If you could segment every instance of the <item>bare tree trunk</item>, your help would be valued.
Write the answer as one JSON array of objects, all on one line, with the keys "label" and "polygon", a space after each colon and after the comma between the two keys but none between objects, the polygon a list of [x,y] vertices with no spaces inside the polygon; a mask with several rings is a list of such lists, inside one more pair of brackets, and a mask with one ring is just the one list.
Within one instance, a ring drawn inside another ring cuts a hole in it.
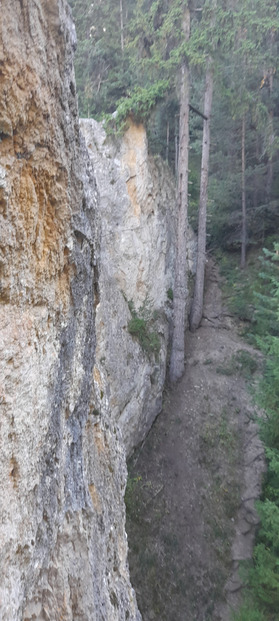
[{"label": "bare tree trunk", "polygon": [[175,178],[177,181],[178,167],[178,115],[175,115]]},{"label": "bare tree trunk", "polygon": [[273,121],[273,113],[274,112],[270,111],[269,116],[269,129],[270,133],[269,138],[269,147],[270,153],[268,157],[267,171],[266,194],[266,200],[267,204],[270,202],[272,185],[273,181],[273,159],[272,150],[275,138],[274,134]]},{"label": "bare tree trunk", "polygon": [[244,269],[246,264],[246,256],[247,234],[247,226],[246,203],[246,159],[245,148],[246,128],[246,124],[245,113],[243,113],[242,122],[242,158],[241,156],[242,164],[242,223],[241,246],[241,268]]},{"label": "bare tree trunk", "polygon": [[259,188],[258,173],[257,168],[260,162],[260,151],[259,138],[259,134],[257,130],[256,133],[256,138],[255,136],[256,144],[255,151],[256,163],[255,170],[253,176],[253,208],[256,213],[257,208],[259,204]]},{"label": "bare tree trunk", "polygon": [[166,138],[166,158],[167,164],[169,161],[169,121],[167,121],[167,125]]},{"label": "bare tree trunk", "polygon": [[[272,105],[272,101],[270,101],[269,119],[268,128],[269,135],[268,138],[268,158],[267,171],[266,194],[266,203],[268,204],[270,201],[272,188],[273,178],[273,147],[275,139],[274,130],[274,121]],[[272,100],[273,84],[273,68],[269,72],[269,99]]]},{"label": "bare tree trunk", "polygon": [[212,106],[213,90],[213,60],[209,57],[206,74],[204,104],[204,115],[207,120],[204,120],[203,129],[202,159],[201,168],[200,198],[199,207],[198,237],[197,264],[193,302],[190,315],[190,330],[195,331],[201,323],[203,309],[204,289],[205,266],[206,260],[206,229],[207,211],[208,189],[209,156],[210,150],[210,119]]},{"label": "bare tree trunk", "polygon": [[[170,381],[175,382],[184,374],[185,343],[186,303],[188,291],[186,260],[186,241],[188,206],[188,163],[189,141],[189,69],[186,60],[181,67],[180,109],[179,128],[178,180],[177,201],[178,205],[177,236],[175,278],[173,308],[174,327],[170,365]],[[190,11],[186,5],[183,22],[183,29],[186,40],[189,40],[190,32]]]},{"label": "bare tree trunk", "polygon": [[124,51],[124,32],[123,15],[123,0],[120,0],[120,31],[121,41],[121,45],[122,55]]}]

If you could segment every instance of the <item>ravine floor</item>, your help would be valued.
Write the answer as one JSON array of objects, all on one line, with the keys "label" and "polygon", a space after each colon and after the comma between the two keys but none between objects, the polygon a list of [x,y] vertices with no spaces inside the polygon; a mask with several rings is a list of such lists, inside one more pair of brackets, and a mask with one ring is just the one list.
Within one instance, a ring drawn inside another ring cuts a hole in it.
[{"label": "ravine floor", "polygon": [[238,328],[223,306],[218,269],[210,258],[207,267],[205,304],[202,324],[195,334],[188,334],[185,373],[181,381],[165,394],[163,409],[142,446],[135,452],[129,464],[129,477],[127,489],[127,525],[131,577],[144,621],[229,621],[231,607],[237,606],[241,592],[241,583],[238,575],[239,561],[250,557],[257,519],[253,500],[258,497],[264,464],[263,450],[254,420],[255,410],[249,387],[261,365],[261,355],[246,344],[238,333]]}]

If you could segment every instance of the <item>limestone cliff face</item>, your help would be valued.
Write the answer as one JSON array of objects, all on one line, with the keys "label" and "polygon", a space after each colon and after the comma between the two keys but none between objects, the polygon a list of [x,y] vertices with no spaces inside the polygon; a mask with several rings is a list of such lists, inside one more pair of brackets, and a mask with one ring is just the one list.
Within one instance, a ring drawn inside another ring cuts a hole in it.
[{"label": "limestone cliff face", "polygon": [[2,621],[60,620],[97,621],[135,620],[139,618],[127,568],[123,497],[126,475],[124,452],[119,441],[117,428],[104,406],[101,417],[97,411],[93,380],[95,359],[95,308],[98,302],[98,237],[95,226],[98,196],[89,160],[80,138],[72,60],[75,35],[66,2],[62,0],[2,0],[0,18],[0,316],[0,405],[1,409],[0,484],[1,511],[0,530],[0,616]]},{"label": "limestone cliff face", "polygon": [[[146,133],[143,126],[130,123],[127,131],[121,139],[107,137],[102,125],[92,120],[82,120],[81,124],[95,172],[100,198],[100,216],[101,226],[99,290],[100,294],[96,311],[96,329],[97,345],[94,375],[100,410],[108,407],[121,429],[127,453],[143,439],[161,408],[163,387],[165,379],[171,305],[167,291],[173,287],[174,273],[175,226],[175,188],[170,172],[161,161],[148,156]],[[141,318],[140,307],[147,305],[151,315],[155,312],[156,320],[150,322],[149,331],[155,331],[159,339],[159,353],[143,350],[136,335],[129,334],[131,300]]]}]

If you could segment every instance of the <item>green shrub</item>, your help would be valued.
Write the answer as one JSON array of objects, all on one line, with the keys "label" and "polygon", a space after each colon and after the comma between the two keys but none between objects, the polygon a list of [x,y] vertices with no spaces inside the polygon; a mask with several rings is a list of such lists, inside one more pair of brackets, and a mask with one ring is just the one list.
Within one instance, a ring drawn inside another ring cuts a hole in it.
[{"label": "green shrub", "polygon": [[220,375],[230,376],[234,374],[235,372],[235,368],[230,364],[227,366],[217,366],[216,369],[216,373]]},{"label": "green shrub", "polygon": [[167,291],[167,296],[169,300],[173,301],[173,289],[171,288],[170,287]]},{"label": "green shrub", "polygon": [[[251,599],[251,606],[245,603],[238,613],[233,616],[234,621],[277,621],[279,606],[279,272],[278,257],[279,245],[276,244],[273,253],[265,251],[263,261],[264,268],[260,275],[262,282],[261,293],[257,292],[255,304],[256,317],[255,328],[255,340],[266,356],[266,361],[263,376],[260,382],[257,397],[258,402],[265,411],[265,415],[260,421],[260,432],[265,446],[267,462],[267,471],[263,488],[261,500],[257,503],[257,508],[261,521],[253,556],[253,561],[246,573],[247,586]],[[253,365],[248,361],[243,359],[243,354],[240,359],[253,372]]]},{"label": "green shrub", "polygon": [[250,378],[256,371],[258,367],[258,363],[249,351],[245,350],[240,350],[236,352],[234,358],[235,362],[238,367],[238,369],[241,373],[246,379]]},{"label": "green shrub", "polygon": [[246,350],[238,350],[232,357],[226,366],[224,365],[216,367],[216,372],[217,374],[229,376],[238,373],[246,379],[250,379],[257,369],[258,368],[258,364],[254,357]]},{"label": "green shrub", "polygon": [[133,89],[129,96],[122,97],[117,103],[117,115],[113,116],[110,114],[104,115],[105,127],[108,134],[112,133],[115,134],[116,132],[120,134],[126,129],[126,122],[129,117],[133,118],[135,122],[146,122],[150,115],[151,110],[154,108],[157,102],[163,99],[169,87],[169,81],[165,79],[162,79],[149,86],[145,87],[138,86]]},{"label": "green shrub", "polygon": [[255,287],[258,282],[259,278],[260,265],[258,255],[260,253],[253,253],[250,258],[246,270],[241,270],[239,266],[239,258],[237,254],[233,253],[219,253],[218,259],[220,274],[224,278],[223,287],[222,287],[225,298],[226,304],[231,313],[241,320],[249,323],[253,325],[255,320]]},{"label": "green shrub", "polygon": [[128,303],[129,309],[131,314],[131,318],[128,323],[128,332],[137,339],[144,352],[148,355],[154,354],[157,358],[160,350],[160,340],[158,335],[152,328],[153,324],[157,318],[156,311],[152,311],[152,301],[147,297],[142,306],[136,311],[134,304],[131,299]]},{"label": "green shrub", "polygon": [[258,600],[260,606],[267,610],[266,619],[270,618],[268,614],[279,610],[279,579],[278,556],[277,554],[273,552],[262,543],[257,545],[254,551],[254,566],[250,573],[249,579],[250,587],[254,593],[255,600]]},{"label": "green shrub", "polygon": [[266,621],[266,619],[263,613],[259,610],[258,609],[253,602],[247,602],[242,605],[240,609],[237,613],[233,613],[232,617],[233,621]]}]

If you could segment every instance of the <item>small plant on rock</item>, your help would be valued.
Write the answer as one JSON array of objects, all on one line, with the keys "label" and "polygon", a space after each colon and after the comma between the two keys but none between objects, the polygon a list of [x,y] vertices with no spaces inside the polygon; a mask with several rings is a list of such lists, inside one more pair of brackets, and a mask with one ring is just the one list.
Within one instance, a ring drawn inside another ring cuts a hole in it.
[{"label": "small plant on rock", "polygon": [[156,311],[152,311],[152,301],[147,297],[138,311],[135,308],[134,303],[131,299],[128,304],[131,315],[131,319],[128,323],[128,331],[132,336],[136,337],[144,352],[148,355],[154,354],[157,358],[160,350],[160,340],[158,335],[152,328],[153,322],[157,319]]}]

